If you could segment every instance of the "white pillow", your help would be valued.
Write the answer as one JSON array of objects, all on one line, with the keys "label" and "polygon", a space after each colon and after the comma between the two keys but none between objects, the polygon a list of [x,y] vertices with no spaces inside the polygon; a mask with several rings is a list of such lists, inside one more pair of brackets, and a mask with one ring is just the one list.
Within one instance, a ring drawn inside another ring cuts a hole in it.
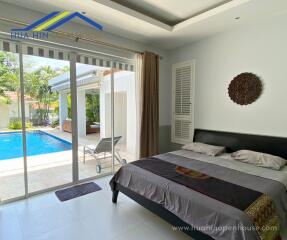
[{"label": "white pillow", "polygon": [[195,142],[188,144],[182,147],[182,149],[189,150],[199,153],[202,153],[211,156],[216,156],[225,152],[225,147],[219,146],[210,145],[198,142]]},{"label": "white pillow", "polygon": [[257,166],[274,169],[275,170],[280,170],[287,162],[287,160],[284,159],[280,157],[268,154],[247,150],[239,150],[239,151],[232,153],[232,157],[236,160],[247,163],[253,164]]}]

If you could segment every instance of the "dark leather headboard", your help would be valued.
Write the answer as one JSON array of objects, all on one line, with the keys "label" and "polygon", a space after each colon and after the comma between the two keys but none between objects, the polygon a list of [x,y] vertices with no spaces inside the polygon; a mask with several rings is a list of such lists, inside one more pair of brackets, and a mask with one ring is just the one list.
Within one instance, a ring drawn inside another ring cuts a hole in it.
[{"label": "dark leather headboard", "polygon": [[194,140],[196,142],[200,142],[213,145],[226,146],[227,148],[227,152],[232,152],[244,149],[267,153],[270,154],[282,157],[287,160],[287,138],[276,137],[257,135],[246,134],[227,132],[209,130],[195,129]]}]

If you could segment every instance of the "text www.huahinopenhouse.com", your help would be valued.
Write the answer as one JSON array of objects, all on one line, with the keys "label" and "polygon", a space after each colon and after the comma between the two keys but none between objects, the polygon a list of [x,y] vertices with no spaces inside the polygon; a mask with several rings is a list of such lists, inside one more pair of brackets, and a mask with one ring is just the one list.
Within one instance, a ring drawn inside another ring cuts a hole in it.
[{"label": "text www.huahinopenhouse.com", "polygon": [[195,227],[189,226],[172,226],[172,230],[175,231],[199,231],[203,232],[210,231],[216,231],[214,232],[221,231],[260,231],[258,230],[265,231],[277,231],[278,229],[278,227],[274,226],[263,226],[260,228],[261,227],[251,226],[250,227],[244,226],[202,226]]}]

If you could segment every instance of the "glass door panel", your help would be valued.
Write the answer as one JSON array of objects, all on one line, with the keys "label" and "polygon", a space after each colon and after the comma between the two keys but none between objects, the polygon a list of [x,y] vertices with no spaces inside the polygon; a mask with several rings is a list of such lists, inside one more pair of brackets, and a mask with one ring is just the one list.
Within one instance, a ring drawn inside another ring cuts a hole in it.
[{"label": "glass door panel", "polygon": [[63,185],[72,182],[72,139],[71,135],[72,129],[71,103],[70,86],[70,76],[69,61],[59,60],[35,56],[23,55],[24,65],[24,76],[26,124],[27,156],[28,186],[29,193],[41,191]]},{"label": "glass door panel", "polygon": [[21,102],[20,80],[19,73],[19,54],[8,52],[0,51],[0,201],[4,201],[19,197],[23,197],[25,194],[24,169],[23,146],[22,137]]},{"label": "glass door panel", "polygon": [[[111,104],[110,97],[108,97],[111,91],[110,78],[110,68],[86,64],[81,63],[77,63],[77,80],[78,126],[78,132],[79,150],[78,155],[79,163],[79,179],[81,180],[97,176],[104,174],[111,173],[112,166],[111,165],[111,143],[109,138],[111,137],[111,119],[107,117],[110,115]],[[78,55],[77,60],[83,58],[83,56]]]}]

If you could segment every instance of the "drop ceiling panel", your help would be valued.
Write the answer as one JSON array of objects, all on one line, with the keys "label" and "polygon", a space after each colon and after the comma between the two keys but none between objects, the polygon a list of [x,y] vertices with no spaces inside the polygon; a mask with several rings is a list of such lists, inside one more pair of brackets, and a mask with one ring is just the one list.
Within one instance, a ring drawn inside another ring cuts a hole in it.
[{"label": "drop ceiling panel", "polygon": [[150,17],[158,20],[169,25],[174,25],[180,22],[197,15],[207,11],[218,6],[230,1],[232,0],[176,0],[178,1],[172,0],[127,0],[111,0],[126,7],[137,11]]}]

